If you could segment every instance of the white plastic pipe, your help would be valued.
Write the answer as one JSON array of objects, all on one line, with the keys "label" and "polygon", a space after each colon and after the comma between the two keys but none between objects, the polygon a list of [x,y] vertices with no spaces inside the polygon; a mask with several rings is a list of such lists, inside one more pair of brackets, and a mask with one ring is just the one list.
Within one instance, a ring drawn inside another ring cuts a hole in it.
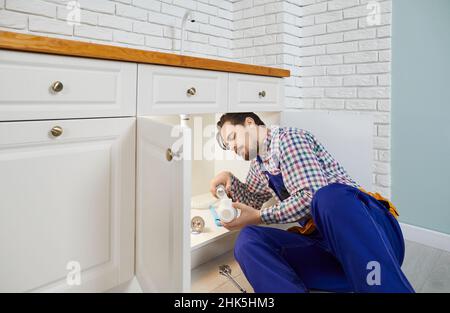
[{"label": "white plastic pipe", "polygon": [[180,114],[180,125],[183,127],[190,127],[188,126],[188,122],[190,119],[190,115],[186,114]]}]

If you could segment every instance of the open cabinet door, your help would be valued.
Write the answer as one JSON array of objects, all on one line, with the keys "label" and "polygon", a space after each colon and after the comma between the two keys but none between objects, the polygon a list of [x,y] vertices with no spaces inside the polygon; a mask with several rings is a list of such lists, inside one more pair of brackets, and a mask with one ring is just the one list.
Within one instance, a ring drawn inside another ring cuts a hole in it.
[{"label": "open cabinet door", "polygon": [[[173,124],[163,122],[147,117],[139,117],[137,121],[137,206],[136,225],[137,229],[136,248],[136,276],[144,292],[190,292],[190,210],[191,176],[191,161],[181,157],[183,153],[182,148],[186,154],[190,153],[191,132],[189,128],[183,128],[181,134],[175,137],[172,134],[174,128]],[[174,158],[169,162],[167,153],[169,148],[174,150]],[[188,143],[181,148],[179,142]]]},{"label": "open cabinet door", "polygon": [[281,113],[280,125],[287,127],[295,127],[309,131],[320,141],[331,154],[344,168],[353,179],[364,188],[372,191],[373,154],[373,128],[374,122],[372,114],[365,114],[354,112],[318,111],[294,110],[286,110]]}]

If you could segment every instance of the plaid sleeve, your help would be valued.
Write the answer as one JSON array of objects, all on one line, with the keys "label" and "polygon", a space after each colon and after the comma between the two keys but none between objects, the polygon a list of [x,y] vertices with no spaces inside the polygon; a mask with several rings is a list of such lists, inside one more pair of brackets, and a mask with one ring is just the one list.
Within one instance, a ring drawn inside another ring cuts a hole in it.
[{"label": "plaid sleeve", "polygon": [[272,195],[265,183],[261,181],[259,170],[257,165],[256,160],[252,160],[249,171],[246,178],[246,183],[241,182],[238,178],[231,174],[231,197],[234,202],[240,202],[252,207],[256,209],[260,209],[264,203],[270,199]]},{"label": "plaid sleeve", "polygon": [[265,224],[278,223],[286,223],[295,222],[311,216],[311,211],[310,207],[314,192],[328,183],[323,172],[318,159],[315,154],[315,146],[311,139],[312,135],[304,131],[291,129],[280,135],[279,146],[279,150],[280,168],[285,186],[291,196],[275,205],[261,210],[261,218]]}]

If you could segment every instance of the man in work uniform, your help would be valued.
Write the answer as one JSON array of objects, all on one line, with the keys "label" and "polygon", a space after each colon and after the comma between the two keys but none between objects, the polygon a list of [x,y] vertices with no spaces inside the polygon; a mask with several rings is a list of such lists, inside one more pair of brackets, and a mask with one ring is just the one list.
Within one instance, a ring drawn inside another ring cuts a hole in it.
[{"label": "man in work uniform", "polygon": [[[216,186],[223,184],[233,201],[233,206],[241,210],[240,216],[231,222],[221,224],[229,230],[241,229],[235,245],[234,255],[255,292],[307,292],[312,289],[339,292],[415,292],[401,269],[405,250],[403,236],[397,219],[398,214],[392,203],[378,194],[366,192],[346,173],[344,169],[326,150],[311,133],[297,128],[267,127],[255,113],[225,113],[217,124],[218,130],[217,139],[222,148],[231,150],[246,160],[251,160],[250,168],[245,182],[241,182],[232,173],[225,171],[218,174],[211,182],[211,192],[215,195]],[[298,226],[291,227],[288,231],[270,227],[256,226],[260,224],[282,224],[296,222]],[[275,195],[278,201],[275,205],[261,208],[263,204]]]}]

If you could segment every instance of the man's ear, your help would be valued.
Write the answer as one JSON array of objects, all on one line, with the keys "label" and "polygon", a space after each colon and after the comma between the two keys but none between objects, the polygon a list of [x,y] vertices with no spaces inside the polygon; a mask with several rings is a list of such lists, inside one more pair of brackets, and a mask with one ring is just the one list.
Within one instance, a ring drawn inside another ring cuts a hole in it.
[{"label": "man's ear", "polygon": [[254,119],[250,117],[246,117],[245,121],[245,125],[248,126],[255,125],[255,123]]}]

